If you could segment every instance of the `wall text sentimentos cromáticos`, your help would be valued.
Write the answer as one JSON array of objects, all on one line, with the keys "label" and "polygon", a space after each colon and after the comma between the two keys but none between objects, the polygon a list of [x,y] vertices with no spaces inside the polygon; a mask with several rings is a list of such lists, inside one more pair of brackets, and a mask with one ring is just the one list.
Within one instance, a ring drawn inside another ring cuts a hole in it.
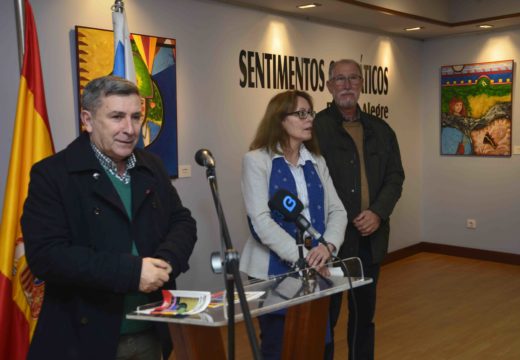
[{"label": "wall text sentimentos crom\u00e1ticos", "polygon": [[[240,74],[239,85],[243,88],[251,88],[285,90],[299,90],[317,92],[322,92],[326,90],[327,73],[330,61],[326,64],[325,60],[316,58],[291,56],[271,53],[264,53],[242,49],[239,53],[239,64]],[[362,93],[379,96],[387,96],[389,92],[389,68],[379,65],[361,64],[362,69],[363,83]],[[363,111],[385,119],[389,119],[389,107],[385,104],[366,102],[360,104]]]}]

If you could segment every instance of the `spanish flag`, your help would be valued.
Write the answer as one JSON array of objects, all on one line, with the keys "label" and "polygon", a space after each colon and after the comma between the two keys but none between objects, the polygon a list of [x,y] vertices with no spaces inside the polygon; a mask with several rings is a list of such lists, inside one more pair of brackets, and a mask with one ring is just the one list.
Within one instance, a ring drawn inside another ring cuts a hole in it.
[{"label": "spanish flag", "polygon": [[36,324],[44,293],[44,284],[31,274],[26,260],[20,222],[24,202],[27,195],[30,169],[34,163],[54,153],[54,148],[47,114],[36,27],[31,7],[28,0],[25,0],[25,50],[18,94],[18,100],[7,182],[5,190],[2,217],[0,225],[0,359],[26,359],[29,344]]}]

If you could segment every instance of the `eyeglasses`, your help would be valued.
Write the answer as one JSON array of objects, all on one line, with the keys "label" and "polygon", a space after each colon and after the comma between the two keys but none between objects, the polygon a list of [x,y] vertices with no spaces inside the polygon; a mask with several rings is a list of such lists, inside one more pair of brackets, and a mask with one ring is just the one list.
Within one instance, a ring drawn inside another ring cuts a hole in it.
[{"label": "eyeglasses", "polygon": [[362,80],[362,76],[355,74],[353,74],[346,77],[344,75],[340,75],[333,77],[331,77],[329,81],[333,81],[335,85],[340,86],[345,84],[347,80],[348,80],[351,85],[355,86],[360,84]]},{"label": "eyeglasses", "polygon": [[314,119],[316,115],[316,111],[310,110],[309,111],[303,110],[299,110],[294,112],[288,113],[285,115],[296,115],[300,118],[298,119],[304,120],[308,118],[306,117],[310,117],[312,119]]}]

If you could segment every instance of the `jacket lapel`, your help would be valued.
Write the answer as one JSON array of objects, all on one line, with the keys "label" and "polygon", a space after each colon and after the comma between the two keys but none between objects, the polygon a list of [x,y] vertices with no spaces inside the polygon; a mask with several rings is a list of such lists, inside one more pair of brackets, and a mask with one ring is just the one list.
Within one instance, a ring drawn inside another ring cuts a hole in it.
[{"label": "jacket lapel", "polygon": [[[157,183],[149,164],[141,154],[142,150],[136,149],[134,153],[137,159],[136,166],[130,170],[132,186],[132,217],[134,218],[144,203],[146,199],[152,195],[156,191]],[[153,202],[151,206],[154,206]]]},{"label": "jacket lapel", "polygon": [[132,172],[131,176],[132,188],[132,217],[135,218],[141,207],[147,198],[152,195],[155,191],[156,183],[155,179],[149,175],[141,169],[137,169],[137,171]]},{"label": "jacket lapel", "polygon": [[[90,144],[90,140],[87,133],[83,133],[68,146],[69,151],[67,157],[67,167],[70,172],[83,172],[88,174],[93,181],[92,190],[96,195],[104,199],[120,210],[123,214],[127,214],[121,201],[116,191],[104,170],[95,156]],[[137,160],[136,167],[130,170],[132,189],[132,218],[134,218],[145,201],[155,190],[157,182],[149,168],[148,164],[139,153],[140,149],[136,149],[135,152]]]},{"label": "jacket lapel", "polygon": [[104,170],[95,156],[90,144],[90,140],[88,134],[84,132],[67,147],[66,164],[67,168],[70,173],[80,173],[88,178],[87,182],[83,184],[90,187],[92,192],[118,209],[127,217],[126,211],[116,191]]},{"label": "jacket lapel", "polygon": [[[102,169],[102,174],[92,187],[93,193],[100,197],[118,209],[126,216],[128,215],[121,200],[109,178],[107,174]],[[96,172],[92,175],[95,176]]]}]

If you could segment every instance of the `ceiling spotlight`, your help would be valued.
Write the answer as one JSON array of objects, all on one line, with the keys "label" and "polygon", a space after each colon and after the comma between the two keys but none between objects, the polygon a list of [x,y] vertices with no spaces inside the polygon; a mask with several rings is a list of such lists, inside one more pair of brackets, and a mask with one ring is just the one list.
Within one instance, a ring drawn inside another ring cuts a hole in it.
[{"label": "ceiling spotlight", "polygon": [[300,9],[304,9],[313,8],[321,6],[321,4],[317,3],[309,3],[311,4],[307,4],[296,6]]},{"label": "ceiling spotlight", "polygon": [[479,28],[484,29],[488,29],[493,28],[493,25],[487,24],[481,24],[483,25],[478,25]]},{"label": "ceiling spotlight", "polygon": [[406,31],[416,31],[420,30],[424,28],[423,26],[417,26],[419,27],[413,27],[403,29]]}]

